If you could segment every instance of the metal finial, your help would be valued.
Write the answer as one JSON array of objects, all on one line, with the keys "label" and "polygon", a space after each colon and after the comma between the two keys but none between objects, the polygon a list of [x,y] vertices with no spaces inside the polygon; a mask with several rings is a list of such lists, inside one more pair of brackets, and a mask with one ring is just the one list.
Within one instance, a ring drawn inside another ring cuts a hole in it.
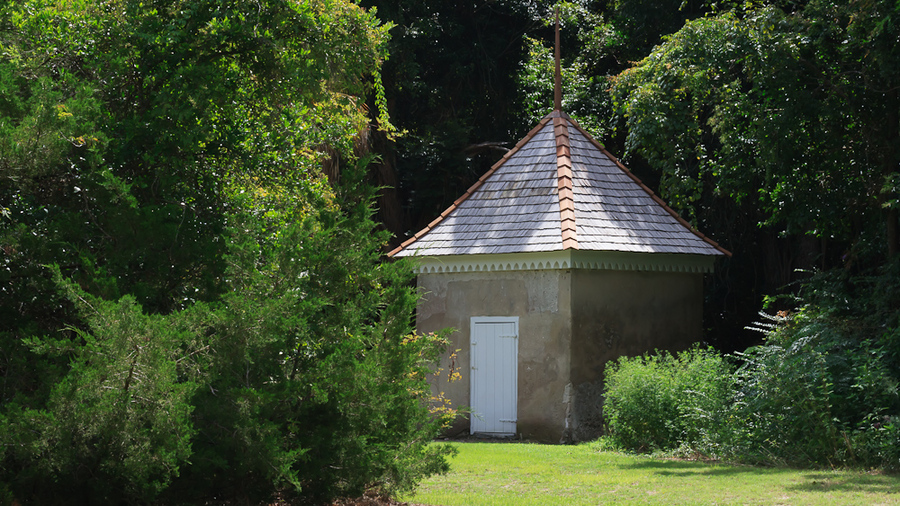
[{"label": "metal finial", "polygon": [[555,40],[555,77],[554,100],[554,106],[556,111],[561,111],[562,107],[561,75],[560,54],[559,16],[559,10],[557,6],[555,10],[556,17]]}]

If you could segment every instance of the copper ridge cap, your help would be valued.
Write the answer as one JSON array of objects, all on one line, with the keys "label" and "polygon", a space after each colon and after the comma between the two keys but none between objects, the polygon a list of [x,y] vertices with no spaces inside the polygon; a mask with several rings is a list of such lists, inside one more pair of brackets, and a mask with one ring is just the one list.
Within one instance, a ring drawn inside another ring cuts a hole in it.
[{"label": "copper ridge cap", "polygon": [[560,212],[560,230],[563,250],[570,249],[578,249],[577,232],[575,221],[575,201],[573,187],[573,177],[571,150],[566,118],[562,118],[561,110],[559,115],[553,119],[553,129],[556,152],[557,180],[557,190]]}]

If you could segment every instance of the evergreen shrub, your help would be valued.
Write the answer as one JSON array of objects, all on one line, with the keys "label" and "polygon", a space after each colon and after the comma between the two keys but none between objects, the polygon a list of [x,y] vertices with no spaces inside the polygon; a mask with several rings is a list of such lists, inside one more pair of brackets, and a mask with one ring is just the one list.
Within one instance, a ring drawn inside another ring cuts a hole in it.
[{"label": "evergreen shrub", "polygon": [[445,457],[455,450],[431,442],[454,412],[432,413],[429,377],[447,342],[443,334],[414,334],[412,317],[417,299],[408,262],[384,262],[381,255],[386,233],[375,231],[371,206],[375,188],[362,183],[366,160],[344,172],[345,181],[336,194],[310,192],[308,207],[236,216],[226,259],[230,266],[223,279],[228,289],[218,301],[194,304],[169,314],[146,314],[130,294],[111,302],[90,294],[55,271],[56,287],[80,313],[83,323],[56,336],[33,336],[22,341],[24,359],[49,371],[41,388],[16,393],[0,410],[0,492],[30,504],[194,504],[217,500],[261,505],[279,499],[315,504],[361,495],[370,488],[388,494],[410,491],[421,478],[449,469]]}]

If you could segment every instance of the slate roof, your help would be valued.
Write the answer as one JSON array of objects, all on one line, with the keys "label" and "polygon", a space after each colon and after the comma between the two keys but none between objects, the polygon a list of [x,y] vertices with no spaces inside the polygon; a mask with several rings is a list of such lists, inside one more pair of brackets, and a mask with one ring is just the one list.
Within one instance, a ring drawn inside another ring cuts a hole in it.
[{"label": "slate roof", "polygon": [[571,249],[597,251],[713,255],[732,254],[691,227],[566,114],[557,110],[541,120],[537,126],[445,211],[425,228],[390,252],[389,256],[429,256],[545,252]]}]

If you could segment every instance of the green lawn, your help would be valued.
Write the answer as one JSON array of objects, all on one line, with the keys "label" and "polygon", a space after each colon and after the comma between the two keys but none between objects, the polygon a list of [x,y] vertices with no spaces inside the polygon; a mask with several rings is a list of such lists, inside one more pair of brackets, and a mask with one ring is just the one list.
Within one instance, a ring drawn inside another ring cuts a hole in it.
[{"label": "green lawn", "polygon": [[454,443],[460,453],[452,460],[450,473],[424,481],[415,495],[401,498],[412,503],[447,506],[502,505],[566,505],[630,504],[691,505],[703,504],[778,505],[877,505],[900,504],[900,476],[847,471],[817,471],[711,464],[632,456],[598,451],[589,445],[570,446],[504,443]]}]

